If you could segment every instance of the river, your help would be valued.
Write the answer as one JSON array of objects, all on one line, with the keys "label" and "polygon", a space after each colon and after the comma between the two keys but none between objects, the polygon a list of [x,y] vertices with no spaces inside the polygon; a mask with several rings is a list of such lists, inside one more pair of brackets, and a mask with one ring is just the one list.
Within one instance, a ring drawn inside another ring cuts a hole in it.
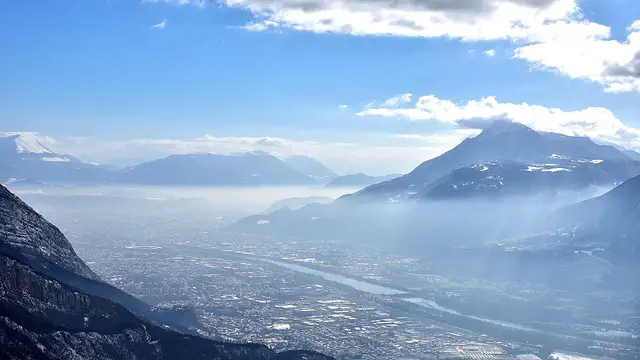
[{"label": "river", "polygon": [[[301,273],[317,276],[329,281],[348,286],[356,290],[378,295],[403,295],[408,293],[401,290],[370,283],[337,274],[327,272],[288,262],[270,259],[260,258],[255,259],[283,267]],[[432,300],[428,300],[423,298],[400,298],[400,300],[431,309],[442,312],[504,327],[527,332],[546,333],[548,332],[517,324],[475,316],[463,314],[453,309],[445,307]],[[557,335],[563,336],[559,334],[553,334]]]},{"label": "river", "polygon": [[326,280],[348,286],[356,290],[378,295],[397,295],[406,294],[406,292],[399,290],[350,278],[341,275],[318,270],[292,263],[269,259],[259,259],[261,260],[276,265],[287,268],[294,271],[311,275],[318,276]]}]

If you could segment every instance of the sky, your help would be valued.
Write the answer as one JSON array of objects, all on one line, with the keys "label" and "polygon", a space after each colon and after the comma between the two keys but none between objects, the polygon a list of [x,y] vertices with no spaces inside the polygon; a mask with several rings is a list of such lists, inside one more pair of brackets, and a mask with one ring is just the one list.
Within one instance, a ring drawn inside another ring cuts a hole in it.
[{"label": "sky", "polygon": [[8,0],[0,2],[0,132],[27,131],[46,137],[54,149],[86,160],[125,166],[175,153],[208,152],[224,153],[262,149],[280,156],[306,154],[318,159],[339,173],[365,172],[376,175],[409,171],[420,163],[447,150],[474,133],[489,119],[506,119],[521,122],[537,130],[589,137],[640,151],[640,0],[251,0]]}]

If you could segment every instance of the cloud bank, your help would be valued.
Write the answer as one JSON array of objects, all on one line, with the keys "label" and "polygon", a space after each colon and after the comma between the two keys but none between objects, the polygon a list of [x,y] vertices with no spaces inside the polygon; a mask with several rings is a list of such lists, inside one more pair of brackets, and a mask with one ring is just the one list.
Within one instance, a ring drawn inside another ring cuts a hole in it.
[{"label": "cloud bank", "polygon": [[457,104],[450,100],[440,99],[433,95],[427,95],[419,98],[413,107],[406,107],[400,108],[383,106],[365,109],[358,113],[359,116],[376,116],[402,118],[412,121],[434,121],[468,127],[474,127],[481,128],[481,123],[488,120],[501,119],[507,119],[521,123],[539,131],[554,132],[574,136],[587,136],[597,141],[613,143],[630,148],[640,149],[640,130],[626,125],[609,110],[601,107],[590,107],[578,110],[567,111],[560,109],[522,103],[501,103],[496,98],[491,96],[476,100],[471,100],[461,104]]}]

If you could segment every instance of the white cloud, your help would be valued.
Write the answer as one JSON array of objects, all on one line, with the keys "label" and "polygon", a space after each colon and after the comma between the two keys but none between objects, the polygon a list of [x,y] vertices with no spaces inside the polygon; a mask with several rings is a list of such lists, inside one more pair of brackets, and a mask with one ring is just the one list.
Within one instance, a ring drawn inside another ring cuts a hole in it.
[{"label": "white cloud", "polygon": [[254,14],[254,20],[246,26],[250,29],[286,28],[319,33],[345,33],[355,35],[387,35],[431,38],[438,37],[445,37],[469,40],[508,39],[524,39],[537,36],[548,31],[544,28],[550,23],[558,21],[579,20],[581,15],[577,0],[481,0],[476,1],[460,0],[408,0],[404,1],[380,0],[223,0],[227,6],[245,9]]},{"label": "white cloud", "polygon": [[[388,0],[224,0],[227,5],[252,11],[255,19],[244,27],[256,31],[278,28],[283,28],[320,33],[344,33],[354,35],[381,35],[430,38],[443,37],[472,41],[485,40],[511,40],[519,44],[513,57],[525,60],[538,69],[547,69],[572,78],[581,79],[603,84],[608,92],[640,91],[640,20],[629,26],[629,37],[622,42],[611,39],[611,28],[585,19],[578,0],[489,0],[475,1],[409,0],[400,2]],[[496,56],[496,50],[490,49],[483,52],[484,56]]]},{"label": "white cloud", "polygon": [[429,140],[429,136],[417,134],[391,134],[390,137],[394,139],[404,140],[415,141],[419,141],[423,142]]},{"label": "white cloud", "polygon": [[338,106],[343,109],[349,108],[348,107],[348,105],[346,104],[342,104]]},{"label": "white cloud", "polygon": [[153,25],[152,24],[151,28],[162,29],[164,29],[167,25],[168,23],[166,19],[161,22]]},{"label": "white cloud", "polygon": [[371,101],[367,103],[364,106],[365,109],[371,108],[375,105],[375,101]]},{"label": "white cloud", "polygon": [[629,33],[627,39],[622,42],[611,39],[610,28],[604,28],[602,33],[591,36],[585,36],[576,33],[572,36],[570,32],[561,36],[529,44],[516,49],[514,57],[528,61],[539,68],[551,70],[574,79],[581,79],[602,84],[607,92],[619,92],[640,91],[640,21],[636,21],[628,29]]},{"label": "white cloud", "polygon": [[431,95],[420,97],[413,108],[388,108],[384,107],[365,109],[357,114],[361,116],[371,116],[396,117],[403,118],[414,121],[435,121],[453,124],[469,124],[475,121],[498,119],[507,119],[521,123],[540,131],[555,132],[573,136],[588,136],[595,140],[609,142],[633,148],[640,149],[640,130],[627,126],[614,115],[610,110],[600,107],[590,107],[578,110],[567,111],[560,109],[522,103],[499,103],[495,97],[486,97],[478,101],[474,100],[469,101],[465,104],[459,105],[449,100],[443,100]]},{"label": "white cloud", "polygon": [[480,133],[481,130],[464,128],[462,129],[457,129],[441,133],[419,134],[392,134],[388,136],[394,139],[412,141],[416,141],[428,143],[432,146],[438,147],[439,145],[446,146],[452,144],[457,144],[466,138],[474,136]]},{"label": "white cloud", "polygon": [[483,53],[485,56],[492,57],[496,55],[496,50],[494,49],[489,49],[483,52]]},{"label": "white cloud", "polygon": [[414,96],[410,93],[407,93],[403,94],[399,94],[390,98],[383,102],[382,106],[389,107],[393,107],[408,103],[412,101],[412,96]]},{"label": "white cloud", "polygon": [[[513,57],[532,63],[533,68],[550,70],[571,78],[586,80],[604,85],[607,92],[619,92],[640,91],[640,19],[628,27],[629,37],[621,42],[612,39],[610,27],[588,20],[579,5],[581,0],[329,0],[216,0],[141,0],[148,3],[167,3],[179,5],[191,5],[203,7],[214,4],[247,10],[252,13],[253,19],[241,27],[251,31],[265,31],[271,29],[289,29],[319,33],[337,33],[355,35],[375,35],[432,38],[451,38],[466,41],[495,40],[508,40],[518,44]],[[485,56],[494,56],[496,52],[492,49],[484,52]]]}]

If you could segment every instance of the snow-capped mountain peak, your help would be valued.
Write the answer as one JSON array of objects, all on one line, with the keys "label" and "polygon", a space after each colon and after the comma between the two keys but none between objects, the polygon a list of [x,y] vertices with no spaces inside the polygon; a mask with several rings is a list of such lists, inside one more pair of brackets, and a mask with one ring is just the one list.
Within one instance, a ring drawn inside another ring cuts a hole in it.
[{"label": "snow-capped mountain peak", "polygon": [[48,146],[54,143],[54,140],[50,138],[34,132],[0,132],[0,143],[7,147],[14,146],[16,152],[21,154],[25,153],[38,154],[55,154]]}]

